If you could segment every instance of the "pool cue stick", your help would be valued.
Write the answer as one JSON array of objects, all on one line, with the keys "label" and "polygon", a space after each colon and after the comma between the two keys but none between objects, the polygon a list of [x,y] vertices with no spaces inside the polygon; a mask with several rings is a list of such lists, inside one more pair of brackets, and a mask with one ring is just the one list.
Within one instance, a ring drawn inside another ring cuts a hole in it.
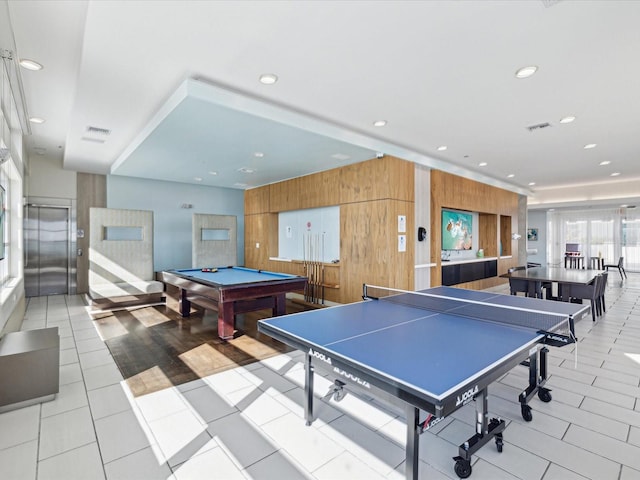
[{"label": "pool cue stick", "polygon": [[322,267],[322,275],[321,273],[322,279],[322,296],[321,296],[323,306],[325,303],[325,268],[324,263],[325,241],[325,233],[327,232],[323,232],[322,235]]},{"label": "pool cue stick", "polygon": [[316,241],[318,248],[318,260],[316,268],[318,276],[317,275],[318,287],[318,291],[316,297],[316,303],[320,303],[320,300],[322,292],[322,277],[321,273],[322,265],[322,250],[320,250],[320,235],[319,232],[316,236]]},{"label": "pool cue stick", "polygon": [[309,248],[309,277],[310,293],[310,297],[308,301],[313,302],[314,287],[313,266],[313,258],[312,239],[312,235],[310,232],[308,236]]},{"label": "pool cue stick", "polygon": [[[303,239],[302,237],[303,245],[303,268],[305,276],[308,278],[309,274],[307,264],[307,247],[306,243],[307,239],[305,234],[303,234]],[[309,296],[309,281],[305,284],[304,295],[304,300],[308,302]]]},{"label": "pool cue stick", "polygon": [[313,239],[314,243],[314,297],[313,302],[317,304],[318,292],[318,281],[317,258],[318,254],[317,243],[317,234],[315,234]]}]

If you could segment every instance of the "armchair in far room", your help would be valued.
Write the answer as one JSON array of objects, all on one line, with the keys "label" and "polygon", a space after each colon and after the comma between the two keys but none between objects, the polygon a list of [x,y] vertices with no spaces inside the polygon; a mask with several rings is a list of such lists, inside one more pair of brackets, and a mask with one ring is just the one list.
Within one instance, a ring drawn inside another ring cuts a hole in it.
[{"label": "armchair in far room", "polygon": [[609,267],[613,268],[617,268],[620,274],[621,278],[627,278],[626,273],[626,272],[623,265],[624,261],[624,257],[620,256],[617,264],[604,264],[603,266],[606,271],[608,271]]}]

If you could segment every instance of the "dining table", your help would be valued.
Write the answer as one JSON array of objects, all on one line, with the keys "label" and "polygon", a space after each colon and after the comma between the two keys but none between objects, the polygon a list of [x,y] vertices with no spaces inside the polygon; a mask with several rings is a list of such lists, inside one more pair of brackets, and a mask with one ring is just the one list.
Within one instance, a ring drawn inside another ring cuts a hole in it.
[{"label": "dining table", "polygon": [[591,269],[573,269],[558,267],[541,267],[524,268],[516,270],[500,275],[501,278],[511,278],[525,280],[532,284],[529,289],[531,291],[540,291],[540,286],[544,284],[556,284],[557,295],[553,295],[552,288],[547,288],[546,298],[552,300],[569,301],[570,297],[571,285],[587,285],[593,282],[597,275],[601,274],[603,270]]}]

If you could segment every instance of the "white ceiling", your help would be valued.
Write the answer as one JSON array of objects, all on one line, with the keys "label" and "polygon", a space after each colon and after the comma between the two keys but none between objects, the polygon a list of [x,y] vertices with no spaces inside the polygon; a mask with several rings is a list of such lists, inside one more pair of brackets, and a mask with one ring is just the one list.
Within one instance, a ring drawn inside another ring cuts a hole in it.
[{"label": "white ceiling", "polygon": [[[236,188],[256,186],[365,159],[382,152],[528,194],[531,205],[548,206],[570,202],[619,203],[640,197],[640,2],[636,1],[346,1],[339,2],[113,1],[8,1],[18,57],[34,59],[45,66],[40,72],[21,71],[30,115],[46,118],[45,124],[33,125],[27,144],[29,155],[44,155],[72,170],[134,176]],[[535,64],[539,71],[528,79],[515,79],[516,69]],[[275,73],[280,79],[275,85],[262,85],[257,78],[264,73]],[[110,129],[108,137],[87,132],[89,126]],[[552,126],[531,132],[526,127],[545,122]],[[575,115],[574,123],[559,124],[560,117]],[[385,127],[372,126],[379,118],[388,121]],[[255,169],[255,173],[242,173],[242,167]],[[592,142],[597,148],[582,148]]]}]

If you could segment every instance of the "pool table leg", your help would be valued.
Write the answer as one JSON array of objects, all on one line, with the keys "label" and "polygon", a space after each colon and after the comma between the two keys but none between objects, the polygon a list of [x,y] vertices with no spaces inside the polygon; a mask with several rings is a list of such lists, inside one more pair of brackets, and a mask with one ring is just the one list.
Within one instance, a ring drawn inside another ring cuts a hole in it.
[{"label": "pool table leg", "polygon": [[272,316],[280,316],[286,314],[286,293],[285,293],[275,295],[274,304],[272,311]]},{"label": "pool table leg", "polygon": [[189,317],[190,315],[191,302],[187,298],[187,290],[181,288],[180,291],[179,307],[180,315],[183,317]]},{"label": "pool table leg", "polygon": [[234,333],[235,314],[233,301],[228,302],[220,302],[218,305],[218,333],[220,338],[226,340],[233,339]]}]

